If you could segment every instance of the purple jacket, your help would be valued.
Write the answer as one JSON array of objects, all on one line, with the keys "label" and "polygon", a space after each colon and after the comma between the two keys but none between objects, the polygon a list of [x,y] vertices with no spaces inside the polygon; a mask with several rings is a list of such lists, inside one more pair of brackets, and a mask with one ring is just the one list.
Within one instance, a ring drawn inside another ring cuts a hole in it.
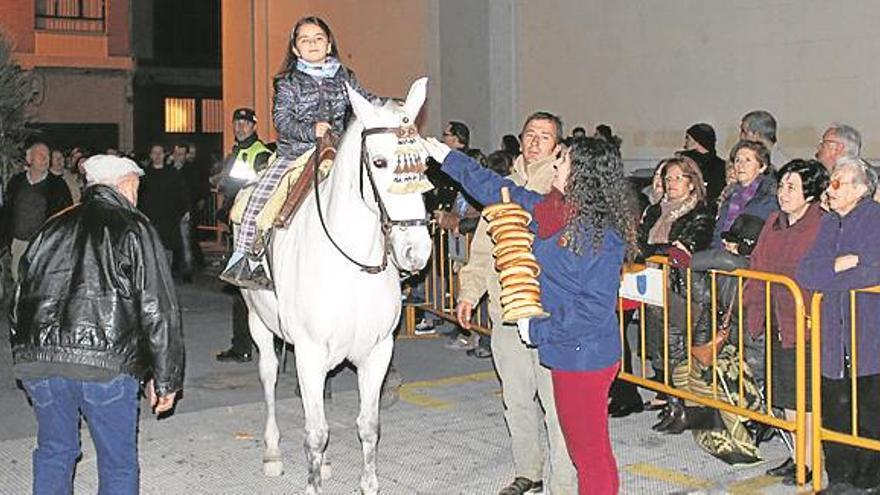
[{"label": "purple jacket", "polygon": [[[850,294],[848,290],[880,285],[880,204],[866,197],[850,213],[843,217],[833,213],[827,213],[823,216],[819,232],[814,245],[801,262],[797,271],[797,281],[804,289],[824,292],[821,313],[822,375],[831,378],[843,378],[845,368],[852,354],[851,344]],[[880,374],[880,295],[859,293],[856,298],[857,323],[857,376],[874,375]],[[837,273],[833,270],[835,258],[852,253],[859,257],[859,264],[851,269]]]}]

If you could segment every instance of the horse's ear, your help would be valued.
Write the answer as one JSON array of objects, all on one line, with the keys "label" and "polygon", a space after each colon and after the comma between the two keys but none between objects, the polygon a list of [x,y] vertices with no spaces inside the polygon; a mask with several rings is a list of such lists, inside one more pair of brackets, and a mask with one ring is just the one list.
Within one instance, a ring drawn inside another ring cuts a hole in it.
[{"label": "horse's ear", "polygon": [[428,78],[424,77],[417,80],[412,84],[403,107],[405,114],[409,117],[411,121],[415,121],[421,108],[425,101]]},{"label": "horse's ear", "polygon": [[370,101],[365,98],[355,90],[346,82],[345,84],[352,107],[353,110],[358,119],[366,125],[372,120],[375,113],[375,108]]}]

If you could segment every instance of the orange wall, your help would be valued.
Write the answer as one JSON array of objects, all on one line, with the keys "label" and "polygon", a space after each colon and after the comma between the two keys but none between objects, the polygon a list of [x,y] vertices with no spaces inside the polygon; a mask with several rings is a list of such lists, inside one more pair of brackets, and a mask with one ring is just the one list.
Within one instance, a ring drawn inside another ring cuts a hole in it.
[{"label": "orange wall", "polygon": [[[305,15],[317,15],[326,20],[333,30],[339,46],[341,62],[355,71],[361,83],[373,93],[384,96],[405,97],[411,81],[433,72],[427,59],[430,44],[426,26],[431,2],[424,0],[310,0],[294,2],[287,0],[222,0],[223,101],[225,114],[229,116],[236,107],[251,106],[258,114],[258,133],[266,142],[276,139],[271,120],[272,96],[272,77],[278,70],[286,53],[289,33],[296,20]],[[230,149],[233,143],[231,124],[227,119],[224,140],[225,149]]]},{"label": "orange wall", "polygon": [[35,5],[33,1],[13,0],[0,0],[0,27],[5,35],[13,45],[14,51],[25,52],[29,53],[34,51],[34,22]]}]

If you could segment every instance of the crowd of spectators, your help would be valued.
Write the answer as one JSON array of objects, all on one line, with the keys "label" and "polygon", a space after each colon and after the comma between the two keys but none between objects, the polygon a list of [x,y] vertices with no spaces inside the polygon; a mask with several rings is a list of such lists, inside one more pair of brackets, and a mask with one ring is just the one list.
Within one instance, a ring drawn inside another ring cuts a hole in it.
[{"label": "crowd of spectators", "polygon": [[[823,322],[822,363],[823,425],[847,432],[851,424],[850,374],[857,375],[859,434],[880,439],[880,429],[867,419],[877,403],[880,368],[876,318],[880,295],[861,293],[855,298],[859,308],[855,349],[851,349],[850,290],[880,284],[880,257],[875,196],[877,176],[872,166],[860,157],[861,134],[850,125],[834,123],[823,132],[813,157],[791,159],[778,142],[776,118],[765,110],[755,110],[741,117],[739,138],[725,158],[719,157],[716,132],[709,123],[696,123],[685,129],[682,149],[673,151],[655,167],[652,183],[637,194],[638,242],[643,259],[656,254],[667,255],[671,265],[668,281],[668,337],[664,337],[664,310],[648,306],[646,313],[646,351],[654,379],[674,387],[693,388],[693,377],[681,377],[689,353],[714,346],[719,360],[726,344],[738,344],[738,319],[743,318],[744,373],[753,386],[761,408],[768,377],[772,377],[773,403],[779,415],[793,421],[795,412],[795,318],[792,295],[777,285],[771,290],[771,306],[765,305],[764,283],[745,283],[742,312],[735,306],[739,289],[736,277],[718,276],[716,292],[711,291],[709,271],[746,268],[789,276],[801,286],[805,302],[816,289],[824,293],[823,314],[842,315]],[[622,417],[648,409],[660,411],[654,430],[674,434],[689,430],[707,430],[741,441],[740,434],[714,410],[689,406],[662,393],[644,404],[636,386],[617,379],[611,390],[608,412],[613,417]],[[880,483],[878,453],[832,443],[823,444],[830,490],[875,489]],[[454,235],[474,232],[468,222],[483,207],[449,183],[443,182],[434,198],[444,198],[432,206],[439,226]],[[500,149],[487,157],[469,147],[470,129],[462,122],[448,122],[442,135],[446,144],[490,168],[507,168],[521,153],[515,136],[505,135]],[[746,439],[755,449],[735,452],[714,451],[698,439],[703,447],[728,462],[748,462],[766,432],[750,424]],[[447,348],[475,349],[478,336],[460,331],[451,337]],[[795,467],[792,458],[767,471],[794,485]],[[622,141],[607,124],[597,125],[591,136],[620,147]],[[638,304],[624,301],[624,325],[632,324]],[[631,371],[630,348],[640,348],[625,339],[623,370]],[[585,128],[576,126],[564,144],[587,135]],[[692,293],[689,297],[685,269],[692,268]],[[766,369],[767,349],[772,353],[772,370]],[[854,355],[858,355],[858,369],[849,369]]]},{"label": "crowd of spectators", "polygon": [[195,144],[179,142],[167,149],[161,144],[153,144],[142,159],[133,153],[124,153],[115,148],[94,152],[80,146],[65,150],[56,148],[43,141],[35,141],[28,146],[24,163],[14,172],[0,194],[3,221],[0,230],[3,248],[9,248],[12,254],[11,273],[14,281],[17,276],[18,259],[32,233],[49,217],[66,207],[80,202],[86,184],[83,163],[91,156],[99,154],[130,158],[145,170],[145,175],[140,185],[138,207],[156,227],[179,280],[185,283],[191,282],[194,269],[205,262],[197,241],[196,222],[206,217],[211,193],[210,177],[218,165],[200,155]]}]

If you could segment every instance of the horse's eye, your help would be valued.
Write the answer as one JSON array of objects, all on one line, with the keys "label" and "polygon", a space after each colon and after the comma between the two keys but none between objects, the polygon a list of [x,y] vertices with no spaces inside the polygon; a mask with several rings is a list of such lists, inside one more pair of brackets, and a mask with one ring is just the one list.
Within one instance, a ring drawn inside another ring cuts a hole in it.
[{"label": "horse's eye", "polygon": [[375,158],[372,163],[377,168],[381,169],[386,168],[387,164],[387,160],[384,158]]}]

